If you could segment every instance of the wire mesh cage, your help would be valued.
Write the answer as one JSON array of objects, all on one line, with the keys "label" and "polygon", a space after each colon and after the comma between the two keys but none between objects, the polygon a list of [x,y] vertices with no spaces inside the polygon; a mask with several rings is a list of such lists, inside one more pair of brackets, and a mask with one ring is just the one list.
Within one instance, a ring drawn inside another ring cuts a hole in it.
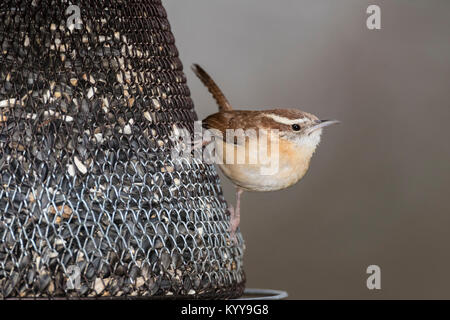
[{"label": "wire mesh cage", "polygon": [[76,1],[46,0],[2,0],[0,7],[0,298],[56,298],[63,297],[94,298],[146,297],[231,298],[240,296],[244,290],[243,251],[242,237],[238,232],[237,243],[231,241],[227,208],[215,167],[196,161],[189,163],[170,158],[171,134],[175,127],[183,127],[193,132],[193,123],[197,118],[165,11],[160,0],[82,0]]}]

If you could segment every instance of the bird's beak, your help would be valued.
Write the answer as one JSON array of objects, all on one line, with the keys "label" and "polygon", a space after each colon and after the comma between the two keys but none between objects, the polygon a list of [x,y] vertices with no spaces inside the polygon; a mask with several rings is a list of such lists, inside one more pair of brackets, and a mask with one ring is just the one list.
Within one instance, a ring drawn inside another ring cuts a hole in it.
[{"label": "bird's beak", "polygon": [[319,120],[319,123],[314,125],[307,129],[307,134],[309,135],[315,131],[331,125],[340,123],[340,121],[336,120]]}]

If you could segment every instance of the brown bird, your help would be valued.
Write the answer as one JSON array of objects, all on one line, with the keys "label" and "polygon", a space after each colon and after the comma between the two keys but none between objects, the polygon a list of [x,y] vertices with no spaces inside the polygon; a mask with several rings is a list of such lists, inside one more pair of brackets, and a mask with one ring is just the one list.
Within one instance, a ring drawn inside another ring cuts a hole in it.
[{"label": "brown bird", "polygon": [[[202,126],[211,131],[215,138],[214,151],[218,166],[236,187],[236,207],[228,206],[231,215],[230,230],[233,239],[236,240],[235,234],[240,222],[240,199],[243,191],[273,191],[283,189],[295,184],[304,176],[308,169],[311,158],[319,142],[323,128],[339,122],[335,120],[321,120],[312,114],[295,109],[277,109],[258,111],[234,110],[220,89],[211,77],[199,66],[199,65],[193,64],[192,69],[202,82],[209,90],[219,106],[219,112],[211,115],[203,120]],[[210,141],[203,141],[201,145],[208,145]]]}]

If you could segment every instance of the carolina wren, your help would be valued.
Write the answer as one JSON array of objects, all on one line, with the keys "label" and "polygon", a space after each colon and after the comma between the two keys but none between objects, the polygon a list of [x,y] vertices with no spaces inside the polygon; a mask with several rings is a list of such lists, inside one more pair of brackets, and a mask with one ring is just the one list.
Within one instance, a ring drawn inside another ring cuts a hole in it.
[{"label": "carolina wren", "polygon": [[[298,182],[308,170],[311,158],[320,140],[323,128],[339,122],[335,120],[320,120],[315,115],[295,109],[276,109],[260,111],[234,110],[220,89],[210,76],[199,66],[199,65],[195,64],[191,68],[212,94],[219,107],[219,112],[211,115],[203,120],[202,125],[205,128],[221,134],[222,139],[216,139],[216,150],[222,160],[218,165],[222,171],[232,182],[236,187],[236,207],[229,206],[231,216],[230,227],[231,236],[235,239],[235,232],[240,222],[240,199],[243,191],[273,191],[283,189],[291,186]],[[267,148],[269,155],[265,152],[255,161],[251,161],[252,153],[250,146],[255,146],[254,139],[268,139]],[[253,130],[257,134],[247,136],[239,142],[225,138],[230,130]],[[278,169],[272,174],[264,174],[262,168],[267,165],[267,157],[271,157],[277,150],[278,162]],[[241,151],[245,156],[245,160],[240,162],[232,161],[226,161],[227,154],[230,150],[237,154]],[[271,132],[277,132],[277,136],[270,135]],[[217,142],[221,143],[217,147]]]}]

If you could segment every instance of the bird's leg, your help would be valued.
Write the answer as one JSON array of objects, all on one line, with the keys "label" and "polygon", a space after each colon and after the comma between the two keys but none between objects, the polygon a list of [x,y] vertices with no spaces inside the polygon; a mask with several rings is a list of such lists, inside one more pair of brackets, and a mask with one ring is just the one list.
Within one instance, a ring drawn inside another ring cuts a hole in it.
[{"label": "bird's leg", "polygon": [[230,224],[230,228],[231,236],[235,243],[236,241],[237,243],[236,232],[236,231],[240,223],[240,199],[242,192],[243,194],[243,189],[237,187],[236,192],[236,206],[234,209],[233,207],[229,208],[230,214],[231,212]]},{"label": "bird's leg", "polygon": [[192,148],[191,153],[194,157],[195,159],[199,159],[204,160],[203,149],[204,147],[208,145],[211,141],[204,141],[200,136],[200,138],[193,141],[192,144]]},{"label": "bird's leg", "polygon": [[198,149],[202,149],[205,146],[212,142],[213,141],[205,141],[201,139],[197,139],[199,140],[194,140],[193,144],[193,148],[194,150]]}]

